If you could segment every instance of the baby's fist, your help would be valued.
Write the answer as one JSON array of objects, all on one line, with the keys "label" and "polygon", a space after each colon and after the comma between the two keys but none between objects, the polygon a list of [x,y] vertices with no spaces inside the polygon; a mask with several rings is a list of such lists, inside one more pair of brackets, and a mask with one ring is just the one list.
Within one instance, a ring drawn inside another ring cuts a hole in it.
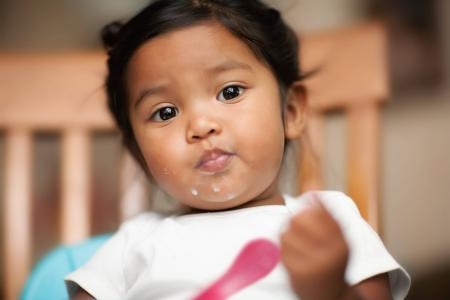
[{"label": "baby's fist", "polygon": [[292,287],[299,297],[306,300],[339,299],[346,291],[348,287],[344,280],[344,276],[347,263],[349,250],[339,226],[320,201],[314,194],[315,199],[308,208],[292,217],[287,229],[281,236],[281,259],[289,274]]}]

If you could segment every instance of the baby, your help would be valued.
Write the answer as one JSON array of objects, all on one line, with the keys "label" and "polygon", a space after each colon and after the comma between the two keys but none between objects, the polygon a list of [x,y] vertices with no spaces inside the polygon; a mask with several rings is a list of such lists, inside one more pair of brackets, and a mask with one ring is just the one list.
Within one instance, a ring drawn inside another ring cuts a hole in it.
[{"label": "baby", "polygon": [[153,2],[125,24],[115,23],[105,28],[103,34],[108,50],[108,77],[106,83],[109,107],[123,135],[124,143],[151,179],[184,207],[182,213],[169,215],[147,212],[123,224],[120,229],[94,256],[86,265],[65,278],[73,299],[191,299],[226,271],[242,248],[251,240],[262,238],[274,241],[281,249],[281,262],[265,277],[233,295],[233,299],[403,299],[408,291],[410,278],[387,251],[378,236],[362,218],[352,200],[340,192],[316,191],[297,197],[281,194],[278,185],[281,166],[291,140],[301,138],[305,121],[306,98],[298,58],[298,40],[294,33],[284,22],[277,11],[256,0],[159,0]]}]

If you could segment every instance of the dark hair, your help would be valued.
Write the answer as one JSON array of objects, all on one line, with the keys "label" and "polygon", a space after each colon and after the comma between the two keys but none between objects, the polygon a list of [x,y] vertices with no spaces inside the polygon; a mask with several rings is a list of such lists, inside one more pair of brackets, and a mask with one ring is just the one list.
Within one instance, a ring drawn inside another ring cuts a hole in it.
[{"label": "dark hair", "polygon": [[278,81],[282,96],[292,83],[302,78],[299,67],[299,48],[297,36],[283,21],[278,11],[269,7],[257,0],[158,0],[153,2],[126,23],[115,22],[105,26],[101,33],[104,44],[108,51],[108,75],[106,81],[106,86],[109,108],[117,124],[123,135],[123,142],[145,170],[145,162],[135,139],[129,119],[129,108],[124,77],[128,63],[134,52],[143,44],[150,39],[161,34],[181,28],[209,21],[219,22],[249,47],[256,57],[270,68]]}]

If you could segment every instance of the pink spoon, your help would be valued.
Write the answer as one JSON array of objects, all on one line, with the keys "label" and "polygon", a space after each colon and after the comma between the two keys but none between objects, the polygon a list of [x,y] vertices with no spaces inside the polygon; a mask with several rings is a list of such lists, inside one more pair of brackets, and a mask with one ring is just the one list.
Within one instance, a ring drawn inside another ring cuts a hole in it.
[{"label": "pink spoon", "polygon": [[243,248],[234,261],[231,267],[224,274],[198,295],[192,300],[220,300],[225,299],[235,293],[247,286],[255,282],[269,274],[277,264],[279,260],[280,252],[279,247],[271,241],[266,239],[257,239],[251,241]]}]

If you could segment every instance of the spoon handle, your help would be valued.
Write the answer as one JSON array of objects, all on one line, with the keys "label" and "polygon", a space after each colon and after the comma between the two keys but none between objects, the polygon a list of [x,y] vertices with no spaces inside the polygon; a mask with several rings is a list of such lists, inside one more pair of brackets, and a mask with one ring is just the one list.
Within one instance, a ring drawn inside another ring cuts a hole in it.
[{"label": "spoon handle", "polygon": [[280,251],[278,246],[270,240],[261,238],[250,241],[240,252],[229,269],[224,274],[198,295],[192,300],[220,300],[225,299],[228,297],[269,274],[278,263],[280,255]]}]

